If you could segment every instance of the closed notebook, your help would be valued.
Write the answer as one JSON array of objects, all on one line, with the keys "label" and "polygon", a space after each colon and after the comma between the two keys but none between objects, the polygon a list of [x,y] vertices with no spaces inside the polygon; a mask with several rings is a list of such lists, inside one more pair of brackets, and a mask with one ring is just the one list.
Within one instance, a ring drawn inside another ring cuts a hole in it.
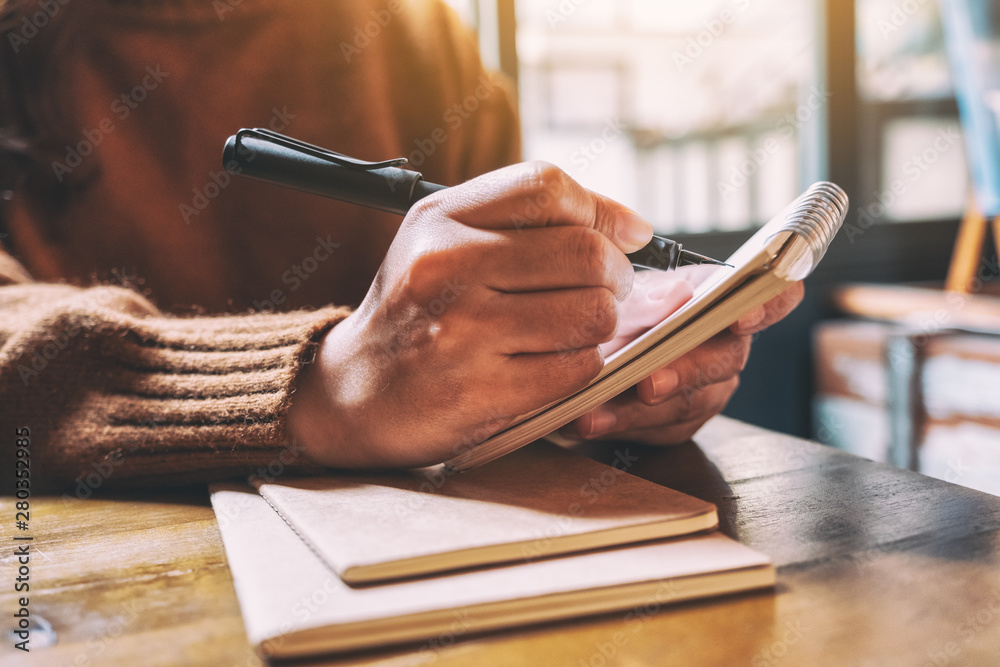
[{"label": "closed notebook", "polygon": [[445,463],[451,470],[464,471],[486,463],[548,434],[632,386],[653,372],[677,359],[811,273],[842,225],[848,206],[847,196],[833,183],[820,182],[815,184],[759,230],[727,260],[729,267],[720,267],[700,284],[691,300],[662,322],[608,358],[602,371],[587,387],[568,397],[523,416],[513,425]]},{"label": "closed notebook", "polygon": [[486,466],[461,475],[450,473],[442,467],[375,474],[343,474],[255,483],[260,494],[345,583],[364,584],[502,562],[528,562],[544,557],[602,547],[682,535],[716,528],[718,516],[714,505],[624,472],[634,461],[627,447],[620,448],[613,468],[546,442],[538,442]]},{"label": "closed notebook", "polygon": [[718,533],[609,549],[358,588],[349,587],[311,550],[252,488],[237,484],[213,485],[212,498],[250,643],[268,655],[280,658],[420,641],[443,636],[464,636],[483,631],[652,605],[656,608],[684,600],[771,587],[776,577],[768,558]]}]

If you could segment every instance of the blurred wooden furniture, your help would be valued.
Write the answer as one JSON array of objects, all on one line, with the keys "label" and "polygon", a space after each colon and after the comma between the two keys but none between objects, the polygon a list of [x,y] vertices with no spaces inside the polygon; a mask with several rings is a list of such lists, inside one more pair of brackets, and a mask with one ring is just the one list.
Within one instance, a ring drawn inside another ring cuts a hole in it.
[{"label": "blurred wooden furniture", "polygon": [[814,431],[821,441],[859,455],[1000,495],[1000,299],[991,280],[1000,270],[992,260],[981,259],[967,287],[973,288],[973,294],[910,286],[857,284],[844,286],[834,292],[834,303],[852,319],[821,322],[814,330],[815,387],[813,407]]},{"label": "blurred wooden furniture", "polygon": [[972,196],[963,215],[953,251],[945,286],[946,291],[966,294],[975,291],[972,287],[981,264],[985,242],[991,226],[998,253],[1000,255],[1000,216],[994,217],[988,226],[986,218],[980,211]]},{"label": "blurred wooden furniture", "polygon": [[[724,418],[716,418],[691,443],[669,450],[628,444],[591,446],[590,455],[610,461],[618,449],[638,458],[629,472],[718,504],[722,531],[772,556],[780,569],[777,591],[611,615],[472,638],[457,633],[434,643],[309,663],[327,665],[557,665],[766,665],[997,664],[1000,641],[1000,499]],[[3,665],[260,665],[248,647],[215,520],[204,489],[180,490],[121,494],[96,500],[34,498],[32,510],[35,557],[32,561],[31,611],[49,620],[60,635],[58,645],[26,654],[13,650],[6,640],[0,650]],[[0,597],[4,611],[12,608],[15,597],[6,584]],[[6,516],[13,516],[12,500],[3,501]],[[281,572],[274,572],[274,585],[281,586]],[[9,542],[11,529],[5,524],[3,538]],[[11,573],[7,551],[3,573]]]}]

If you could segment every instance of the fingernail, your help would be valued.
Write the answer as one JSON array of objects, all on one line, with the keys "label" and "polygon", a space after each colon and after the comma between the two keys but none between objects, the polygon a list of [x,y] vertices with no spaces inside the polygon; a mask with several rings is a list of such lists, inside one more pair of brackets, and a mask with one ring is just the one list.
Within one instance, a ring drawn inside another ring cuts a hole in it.
[{"label": "fingernail", "polygon": [[679,375],[676,370],[669,368],[664,368],[655,372],[651,377],[654,400],[661,400],[669,396],[678,388],[680,381]]},{"label": "fingernail", "polygon": [[653,228],[651,224],[635,212],[628,212],[623,214],[621,222],[618,229],[618,238],[625,247],[625,252],[633,252],[643,247],[651,240],[653,233]]},{"label": "fingernail", "polygon": [[586,432],[585,437],[592,438],[602,435],[612,430],[616,424],[617,418],[613,412],[603,407],[598,407],[590,413],[590,422],[589,427]]}]

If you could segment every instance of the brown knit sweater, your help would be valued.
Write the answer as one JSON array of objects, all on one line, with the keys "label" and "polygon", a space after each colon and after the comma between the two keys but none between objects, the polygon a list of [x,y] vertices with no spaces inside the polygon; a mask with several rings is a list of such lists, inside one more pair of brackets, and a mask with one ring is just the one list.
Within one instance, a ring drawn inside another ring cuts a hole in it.
[{"label": "brown knit sweater", "polygon": [[[34,35],[19,18],[9,22],[0,57],[8,80],[1,83],[0,125],[29,140],[32,147],[17,157],[19,179],[2,213],[7,234],[0,266],[0,470],[12,470],[15,428],[30,428],[33,486],[46,482],[86,496],[96,488],[124,483],[191,482],[266,469],[309,469],[290,445],[284,422],[297,376],[321,336],[362,299],[400,222],[399,218],[221,174],[223,140],[240,127],[264,126],[365,159],[408,156],[428,180],[453,184],[518,159],[519,137],[510,95],[502,84],[483,73],[474,41],[440,2],[411,0],[242,0],[90,0],[66,4]],[[37,2],[0,2],[0,6],[23,5],[32,15]]]}]

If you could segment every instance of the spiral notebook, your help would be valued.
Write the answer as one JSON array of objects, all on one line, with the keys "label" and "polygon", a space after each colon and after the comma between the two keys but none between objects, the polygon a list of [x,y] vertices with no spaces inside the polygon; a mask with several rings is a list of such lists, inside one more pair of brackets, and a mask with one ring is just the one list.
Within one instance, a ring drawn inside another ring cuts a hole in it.
[{"label": "spiral notebook", "polygon": [[452,471],[465,471],[491,461],[550,433],[629,388],[654,371],[672,362],[729,326],[741,317],[781,293],[794,282],[804,279],[817,266],[843,222],[848,209],[848,198],[841,188],[829,182],[818,182],[766,224],[727,260],[729,267],[720,267],[699,286],[691,300],[665,320],[607,359],[603,370],[587,387],[570,396],[524,416],[513,425],[445,463]]}]

